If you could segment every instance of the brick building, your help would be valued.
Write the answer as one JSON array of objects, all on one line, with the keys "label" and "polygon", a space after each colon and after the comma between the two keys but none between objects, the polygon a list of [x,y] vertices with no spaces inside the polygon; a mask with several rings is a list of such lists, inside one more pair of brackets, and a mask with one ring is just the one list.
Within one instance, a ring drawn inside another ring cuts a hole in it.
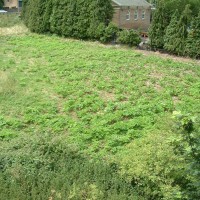
[{"label": "brick building", "polygon": [[8,10],[12,10],[15,11],[20,10],[22,6],[22,0],[4,0],[4,9]]},{"label": "brick building", "polygon": [[144,0],[112,0],[112,2],[114,9],[113,23],[117,25],[119,28],[134,29],[139,29],[143,31],[147,31],[150,25],[151,8],[151,4]]}]

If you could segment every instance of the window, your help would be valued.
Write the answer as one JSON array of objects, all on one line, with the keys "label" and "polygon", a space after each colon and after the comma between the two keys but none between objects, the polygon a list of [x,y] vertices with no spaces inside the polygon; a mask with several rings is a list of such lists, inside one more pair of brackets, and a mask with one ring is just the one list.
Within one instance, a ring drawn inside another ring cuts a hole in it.
[{"label": "window", "polygon": [[126,20],[130,20],[130,11],[128,11],[126,15]]},{"label": "window", "polygon": [[134,20],[137,20],[138,18],[138,10],[135,10],[134,13]]},{"label": "window", "polygon": [[142,19],[145,19],[145,10],[142,10]]}]

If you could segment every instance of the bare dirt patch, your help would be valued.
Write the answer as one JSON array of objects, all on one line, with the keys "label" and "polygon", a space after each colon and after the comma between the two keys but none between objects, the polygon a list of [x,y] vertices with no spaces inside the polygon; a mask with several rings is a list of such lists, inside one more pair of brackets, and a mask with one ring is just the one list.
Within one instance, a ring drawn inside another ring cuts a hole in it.
[{"label": "bare dirt patch", "polygon": [[196,60],[186,57],[181,57],[173,55],[168,54],[166,53],[162,53],[158,51],[154,52],[155,51],[149,51],[136,49],[133,51],[141,53],[146,56],[151,56],[155,55],[161,57],[165,59],[171,59],[175,61],[182,62],[193,62],[199,64],[200,64],[200,60]]},{"label": "bare dirt patch", "polygon": [[99,95],[104,101],[114,101],[116,99],[115,94],[105,91],[101,91],[100,90]]}]

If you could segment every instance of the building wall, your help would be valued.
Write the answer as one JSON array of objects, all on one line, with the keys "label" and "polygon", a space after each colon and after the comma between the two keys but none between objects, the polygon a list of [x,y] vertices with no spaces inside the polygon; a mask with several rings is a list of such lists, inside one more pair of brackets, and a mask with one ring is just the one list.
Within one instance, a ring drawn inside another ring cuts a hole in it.
[{"label": "building wall", "polygon": [[[140,29],[143,31],[147,31],[150,25],[150,20],[151,10],[150,8],[136,7],[129,7],[131,8],[125,7],[120,7],[114,6],[114,13],[113,20],[112,20],[114,24],[116,24],[119,28],[134,29]],[[134,18],[134,13],[137,9],[138,13],[138,17],[136,21]],[[142,15],[143,9],[145,12],[145,17],[146,18],[142,19]],[[129,11],[130,13],[130,18],[131,19],[127,20],[127,15]]]},{"label": "building wall", "polygon": [[4,0],[4,7],[9,8],[18,8],[18,0]]}]

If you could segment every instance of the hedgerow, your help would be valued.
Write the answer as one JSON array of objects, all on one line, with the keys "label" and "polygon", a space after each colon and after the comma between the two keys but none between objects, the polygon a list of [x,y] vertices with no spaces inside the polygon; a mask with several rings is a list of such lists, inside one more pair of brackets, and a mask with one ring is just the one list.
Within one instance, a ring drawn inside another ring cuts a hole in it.
[{"label": "hedgerow", "polygon": [[60,35],[68,37],[72,37],[80,39],[95,39],[96,29],[101,23],[107,26],[111,20],[113,15],[113,8],[111,4],[111,0],[86,0],[88,1],[80,0],[66,0],[62,1],[56,0],[25,0],[24,5],[22,13],[22,18],[24,19],[25,23],[31,31],[39,33],[51,32]]},{"label": "hedgerow", "polygon": [[23,6],[22,17],[24,21],[27,26],[32,32],[41,33],[47,33],[49,32],[60,36],[77,38],[78,39],[83,39],[98,40],[104,43],[112,42],[117,40],[117,36],[120,35],[120,39],[118,41],[125,44],[136,45],[140,42],[139,33],[131,31],[127,31],[128,35],[122,39],[122,34],[118,27],[111,22],[113,15],[113,8],[111,4],[111,0],[86,0],[88,1],[80,0],[74,0],[76,1],[68,0],[61,1],[59,0],[44,0],[46,1],[38,0],[25,0]]}]

